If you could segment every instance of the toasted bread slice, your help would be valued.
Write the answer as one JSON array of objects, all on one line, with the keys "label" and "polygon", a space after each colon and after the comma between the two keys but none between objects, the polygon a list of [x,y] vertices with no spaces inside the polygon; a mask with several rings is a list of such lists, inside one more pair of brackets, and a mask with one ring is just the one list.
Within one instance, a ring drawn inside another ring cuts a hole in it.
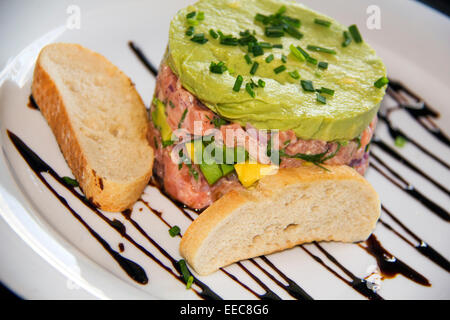
[{"label": "toasted bread slice", "polygon": [[353,242],[367,239],[375,227],[380,214],[380,203],[378,195],[370,184],[353,169],[347,166],[325,166],[329,171],[316,167],[307,167],[280,169],[277,174],[263,177],[253,189],[229,192],[209,207],[189,226],[180,243],[180,253],[199,275],[206,275],[215,271],[219,268],[240,260],[251,258],[293,247],[299,244],[316,241],[330,241]]},{"label": "toasted bread slice", "polygon": [[146,108],[130,79],[103,56],[77,44],[55,43],[43,48],[38,58],[34,72],[32,87],[32,95],[52,130],[67,162],[87,198],[99,208],[108,211],[121,211],[131,206],[139,197],[151,177],[153,161],[153,150],[145,139],[148,128]]}]

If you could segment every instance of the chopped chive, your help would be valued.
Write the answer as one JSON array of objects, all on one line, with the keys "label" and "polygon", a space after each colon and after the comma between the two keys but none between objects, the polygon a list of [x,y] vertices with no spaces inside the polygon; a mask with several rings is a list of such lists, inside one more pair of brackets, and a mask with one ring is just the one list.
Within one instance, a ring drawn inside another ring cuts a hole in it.
[{"label": "chopped chive", "polygon": [[78,181],[69,177],[66,176],[61,179],[64,181],[65,185],[66,184],[73,187],[78,187],[79,185]]},{"label": "chopped chive", "polygon": [[325,53],[332,54],[336,54],[336,51],[331,49],[321,47],[313,45],[308,45],[307,48],[308,50],[312,51]]},{"label": "chopped chive", "polygon": [[169,100],[169,104],[171,108],[175,108],[175,106],[173,102]]},{"label": "chopped chive", "polygon": [[186,289],[190,289],[192,285],[194,280],[193,276],[189,276],[188,280],[186,284]]},{"label": "chopped chive", "polygon": [[184,121],[188,111],[188,108],[186,108],[183,113],[179,123],[178,126],[178,128],[182,128],[181,127]]},{"label": "chopped chive", "polygon": [[282,27],[276,26],[272,26],[270,27],[266,27],[265,30],[265,34],[267,37],[276,38],[283,37],[284,35],[284,31]]},{"label": "chopped chive", "polygon": [[187,24],[191,26],[197,26],[199,23],[199,21],[194,19],[187,19]]},{"label": "chopped chive", "polygon": [[223,74],[227,69],[227,68],[224,62],[221,61],[217,63],[213,62],[211,62],[210,67],[210,72],[218,74]]},{"label": "chopped chive", "polygon": [[252,48],[251,52],[253,53],[254,57],[260,56],[264,54],[263,46],[262,48],[258,43],[254,43],[252,46]]},{"label": "chopped chive", "polygon": [[246,59],[247,64],[250,64],[248,65],[252,64],[252,62],[251,58],[247,53],[244,57],[245,61]]},{"label": "chopped chive", "polygon": [[274,69],[274,71],[277,75],[278,74],[286,70],[286,66],[282,65],[280,65],[280,66]]},{"label": "chopped chive", "polygon": [[255,61],[252,66],[250,72],[250,74],[254,75],[256,72],[259,66],[259,63]]},{"label": "chopped chive", "polygon": [[353,38],[353,39],[356,43],[360,43],[364,41],[363,40],[358,28],[357,27],[355,24],[349,27],[349,31]]},{"label": "chopped chive", "polygon": [[196,16],[196,12],[194,11],[189,13],[186,15],[187,20],[188,19],[191,19],[195,17]]},{"label": "chopped chive", "polygon": [[271,54],[270,55],[266,57],[265,61],[267,62],[265,63],[270,63],[272,60],[273,62],[274,56],[275,55]]},{"label": "chopped chive", "polygon": [[297,47],[295,47],[292,43],[290,46],[290,50],[293,55],[299,60],[301,61],[305,61],[305,57]]},{"label": "chopped chive", "polygon": [[194,34],[194,30],[195,30],[193,26],[190,26],[186,31],[186,36],[192,36]]},{"label": "chopped chive", "polygon": [[312,81],[308,80],[301,80],[301,85],[304,91],[311,92],[315,92],[315,91]]},{"label": "chopped chive", "polygon": [[238,92],[239,92],[243,82],[243,77],[240,75],[238,75],[236,79],[235,83],[233,87],[233,91]]},{"label": "chopped chive", "polygon": [[210,34],[212,38],[216,39],[220,36],[212,29],[210,29],[209,31],[209,35]]},{"label": "chopped chive", "polygon": [[319,62],[318,65],[319,68],[322,69],[327,69],[328,67],[328,63],[326,62]]},{"label": "chopped chive", "polygon": [[293,37],[297,39],[301,39],[303,36],[303,34],[299,31],[293,27],[289,25],[285,28],[285,32]]},{"label": "chopped chive", "polygon": [[197,15],[196,19],[200,21],[204,20],[205,16],[204,12],[199,12]]},{"label": "chopped chive", "polygon": [[268,49],[272,48],[272,44],[271,44],[267,42],[259,42],[259,44],[262,48],[266,48]]},{"label": "chopped chive", "polygon": [[375,87],[379,89],[380,89],[384,86],[388,84],[389,82],[388,78],[383,76],[384,77],[379,78],[374,84]]},{"label": "chopped chive", "polygon": [[320,87],[322,88],[318,91],[321,93],[327,94],[331,96],[333,96],[335,92],[334,90],[324,87]]},{"label": "chopped chive", "polygon": [[317,65],[318,61],[317,59],[310,56],[309,55],[306,59],[308,63],[315,65]]},{"label": "chopped chive", "polygon": [[326,104],[326,98],[319,93],[316,93],[317,101],[321,103],[322,104]]},{"label": "chopped chive", "polygon": [[346,47],[350,45],[352,41],[352,39],[350,33],[347,31],[343,31],[344,41],[342,44],[342,47]]},{"label": "chopped chive", "polygon": [[278,48],[282,49],[283,47],[283,45],[281,44],[274,44],[273,43],[272,48]]},{"label": "chopped chive", "polygon": [[330,21],[319,19],[318,20],[317,18],[313,21],[317,24],[328,28],[329,27],[330,27],[332,23]]},{"label": "chopped chive", "polygon": [[400,147],[398,148],[404,147],[407,141],[406,138],[400,135],[395,138],[395,146]]},{"label": "chopped chive", "polygon": [[262,79],[259,79],[258,82],[258,86],[262,88],[264,88],[266,84]]},{"label": "chopped chive", "polygon": [[247,83],[245,87],[246,90],[249,95],[253,98],[255,98],[256,95],[252,88],[252,87],[251,83]]},{"label": "chopped chive", "polygon": [[281,55],[281,61],[284,63],[288,62],[287,61],[287,56],[283,55]]},{"label": "chopped chive", "polygon": [[207,40],[209,39],[206,39],[203,33],[198,33],[200,34],[195,34],[190,40],[199,44],[204,44],[209,41]]},{"label": "chopped chive", "polygon": [[180,229],[179,227],[175,225],[174,227],[173,225],[173,227],[169,229],[169,233],[171,237],[175,237],[176,235],[180,234]]},{"label": "chopped chive", "polygon": [[276,15],[280,15],[280,16],[286,12],[287,10],[286,6],[282,5],[284,6],[280,7],[276,14]]},{"label": "chopped chive", "polygon": [[189,280],[189,278],[191,275],[187,267],[186,263],[184,259],[182,259],[178,261],[178,264],[180,268],[181,273],[185,282],[187,283]]},{"label": "chopped chive", "polygon": [[300,75],[297,70],[293,70],[295,71],[292,71],[288,73],[292,78],[297,80],[298,79],[300,78]]}]

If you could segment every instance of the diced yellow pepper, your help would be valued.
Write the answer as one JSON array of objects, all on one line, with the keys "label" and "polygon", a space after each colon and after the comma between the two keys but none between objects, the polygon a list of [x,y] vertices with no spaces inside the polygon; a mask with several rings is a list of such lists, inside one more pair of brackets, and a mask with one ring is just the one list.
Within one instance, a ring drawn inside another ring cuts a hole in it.
[{"label": "diced yellow pepper", "polygon": [[234,165],[236,171],[239,179],[243,186],[247,188],[249,187],[266,175],[270,175],[276,173],[278,169],[278,167],[274,165],[269,165],[257,163],[250,163],[239,163]]}]

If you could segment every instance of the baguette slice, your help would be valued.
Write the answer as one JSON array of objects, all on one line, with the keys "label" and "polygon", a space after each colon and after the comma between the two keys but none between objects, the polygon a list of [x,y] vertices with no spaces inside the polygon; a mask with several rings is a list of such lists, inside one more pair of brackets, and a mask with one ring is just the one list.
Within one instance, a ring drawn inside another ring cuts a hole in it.
[{"label": "baguette slice", "polygon": [[380,214],[380,203],[378,195],[370,184],[353,169],[347,166],[325,166],[330,172],[317,167],[307,167],[280,169],[277,174],[263,177],[255,188],[241,191],[232,190],[214,203],[206,210],[189,226],[180,243],[180,253],[198,274],[206,275],[234,262],[290,248],[299,244],[316,241],[331,241],[354,242],[367,239],[375,227]]},{"label": "baguette slice", "polygon": [[38,58],[34,72],[32,87],[32,95],[52,130],[68,164],[86,196],[95,206],[107,211],[122,211],[134,204],[147,184],[152,174],[153,150],[146,139],[146,133],[148,129],[146,108],[130,79],[103,56],[77,44],[55,43],[43,48]]}]

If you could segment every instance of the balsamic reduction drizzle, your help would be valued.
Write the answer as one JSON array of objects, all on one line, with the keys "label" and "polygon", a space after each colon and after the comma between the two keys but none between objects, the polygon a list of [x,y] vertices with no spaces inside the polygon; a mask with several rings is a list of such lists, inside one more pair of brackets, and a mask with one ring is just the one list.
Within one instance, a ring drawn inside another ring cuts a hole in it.
[{"label": "balsamic reduction drizzle", "polygon": [[35,100],[34,99],[33,95],[31,94],[29,97],[29,101],[27,105],[30,109],[39,110],[39,108]]},{"label": "balsamic reduction drizzle", "polygon": [[150,72],[152,75],[156,77],[158,73],[158,70],[153,65],[147,58],[143,53],[140,48],[135,45],[134,42],[130,41],[129,40],[128,44],[131,50],[135,53],[137,57],[144,65]]},{"label": "balsamic reduction drizzle", "polygon": [[83,219],[68,203],[65,198],[58,194],[55,190],[46,180],[42,174],[45,172],[51,175],[55,180],[78,196],[80,198],[81,196],[73,187],[65,183],[63,179],[49,166],[30,149],[26,145],[24,142],[13,133],[7,130],[8,136],[18,151],[44,185],[51,191],[54,195],[88,231],[102,246],[131,278],[140,284],[148,284],[148,278],[144,269],[136,263],[124,257],[119,253],[111,248],[108,242],[102,238],[99,234],[86,223]]},{"label": "balsamic reduction drizzle", "polygon": [[382,275],[386,278],[394,278],[397,274],[401,274],[411,280],[415,282],[424,286],[431,286],[430,282],[422,275],[416,271],[394,256],[383,247],[374,234],[373,234],[365,241],[365,245],[358,244],[362,248],[376,259]]}]

